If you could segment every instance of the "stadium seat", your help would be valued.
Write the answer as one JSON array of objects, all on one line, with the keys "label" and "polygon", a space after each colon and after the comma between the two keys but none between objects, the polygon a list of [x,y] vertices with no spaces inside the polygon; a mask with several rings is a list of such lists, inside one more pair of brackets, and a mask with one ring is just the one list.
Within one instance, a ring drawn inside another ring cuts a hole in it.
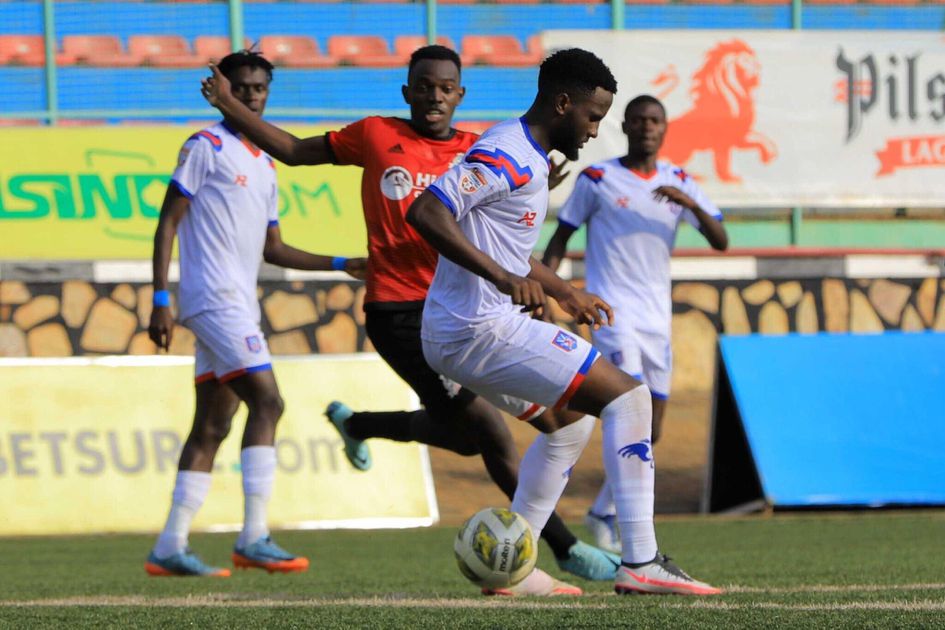
[{"label": "stadium seat", "polygon": [[464,65],[473,65],[477,64],[499,66],[528,66],[537,65],[541,60],[541,54],[534,51],[523,51],[520,42],[516,37],[507,35],[486,35],[478,36],[473,35],[462,37],[462,58]]},{"label": "stadium seat", "polygon": [[[223,35],[203,35],[197,36],[194,40],[194,45],[195,55],[205,62],[212,61],[218,61],[232,52],[230,37]],[[243,49],[248,49],[252,46],[252,42],[246,37],[243,43]]]},{"label": "stadium seat", "polygon": [[348,36],[340,35],[329,37],[327,50],[329,56],[334,58],[343,65],[377,67],[397,67],[402,65],[401,59],[389,51],[386,41],[380,36]]},{"label": "stadium seat", "polygon": [[0,35],[0,63],[12,65],[29,66],[42,66],[45,60],[44,38],[40,35]]},{"label": "stadium seat", "polygon": [[63,54],[57,56],[57,63],[64,64],[73,63],[101,67],[128,67],[141,65],[143,59],[138,55],[127,54],[123,51],[120,41],[116,36],[106,35],[65,35],[62,40]]},{"label": "stadium seat", "polygon": [[[394,44],[394,54],[402,64],[406,64],[414,51],[428,44],[427,36],[421,35],[404,35],[395,37]],[[455,43],[448,36],[440,36],[435,39],[437,44],[444,46],[453,50],[457,50]]]},{"label": "stadium seat", "polygon": [[144,64],[157,67],[198,67],[203,65],[204,61],[192,53],[186,40],[182,36],[168,35],[131,35],[128,40],[129,54],[142,57]]},{"label": "stadium seat", "polygon": [[311,68],[331,67],[337,65],[336,60],[329,56],[322,54],[316,40],[306,36],[282,35],[270,35],[261,37],[259,41],[259,47],[262,54],[274,64],[288,67]]}]

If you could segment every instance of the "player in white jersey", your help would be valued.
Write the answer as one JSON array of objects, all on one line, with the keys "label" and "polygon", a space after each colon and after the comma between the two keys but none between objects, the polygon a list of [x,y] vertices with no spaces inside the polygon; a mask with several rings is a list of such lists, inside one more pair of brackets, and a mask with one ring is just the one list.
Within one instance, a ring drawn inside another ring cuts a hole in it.
[{"label": "player in white jersey", "polygon": [[406,218],[441,254],[424,310],[422,333],[424,355],[431,367],[517,416],[528,415],[527,399],[539,406],[566,408],[589,415],[558,417],[558,423],[537,438],[523,457],[512,507],[540,533],[593,429],[593,415],[602,418],[605,465],[613,486],[623,544],[623,563],[614,582],[616,592],[715,594],[721,591],[689,577],[658,551],[653,523],[653,461],[650,447],[651,405],[648,389],[605,359],[587,342],[547,322],[532,319],[524,312],[542,308],[547,293],[578,321],[597,328],[614,322],[611,307],[598,297],[573,287],[530,256],[547,210],[548,151],[557,149],[573,160],[585,142],[595,136],[616,92],[616,81],[601,60],[587,51],[572,49],[556,52],[541,64],[537,97],[524,117],[492,127],[467,153],[464,161],[441,176],[411,205]]},{"label": "player in white jersey", "polygon": [[[286,552],[271,540],[267,524],[267,507],[276,467],[274,434],[284,406],[271,367],[269,351],[259,326],[260,312],[256,294],[258,269],[262,260],[286,267],[314,270],[342,269],[358,274],[365,266],[364,259],[348,259],[314,255],[291,247],[282,242],[278,219],[278,193],[273,159],[235,132],[225,119],[191,136],[184,144],[164,201],[155,235],[153,260],[154,296],[149,335],[160,348],[169,349],[174,328],[168,289],[168,270],[175,234],[180,242],[179,320],[196,335],[196,408],[192,429],[182,449],[169,517],[144,567],[153,576],[191,575],[225,577],[230,571],[206,565],[187,546],[190,524],[209,491],[214,458],[241,400],[249,407],[240,456],[245,505],[244,524],[231,556],[235,567],[284,572],[305,571],[309,559]],[[274,67],[258,53],[244,51],[226,56],[219,64],[220,71],[231,80],[233,95],[259,116],[264,110]]]},{"label": "player in white jersey", "polygon": [[[628,154],[586,168],[579,176],[572,193],[558,214],[558,226],[544,253],[543,263],[556,270],[564,255],[568,240],[581,225],[587,223],[586,274],[587,290],[601,296],[613,306],[616,314],[616,325],[591,332],[593,343],[610,361],[650,387],[653,410],[653,444],[658,441],[670,390],[672,355],[670,339],[672,310],[671,295],[670,258],[678,227],[684,221],[700,230],[714,250],[726,250],[728,243],[721,212],[683,169],[657,158],[667,127],[665,108],[657,98],[643,94],[627,103],[622,128],[628,139]],[[585,521],[602,547],[612,549],[620,546],[614,530],[615,510],[606,480]]]}]

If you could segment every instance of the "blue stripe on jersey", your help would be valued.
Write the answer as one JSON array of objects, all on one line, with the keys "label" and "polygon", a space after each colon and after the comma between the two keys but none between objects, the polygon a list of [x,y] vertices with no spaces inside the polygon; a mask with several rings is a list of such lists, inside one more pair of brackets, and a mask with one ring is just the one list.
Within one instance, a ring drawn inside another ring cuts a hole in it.
[{"label": "blue stripe on jersey", "polygon": [[530,167],[522,167],[511,155],[497,148],[493,151],[482,149],[476,149],[468,153],[465,158],[466,163],[481,163],[497,175],[506,179],[510,187],[510,191],[514,191],[525,185],[531,180],[533,173]]},{"label": "blue stripe on jersey", "polygon": [[584,176],[586,177],[596,184],[600,182],[604,175],[604,171],[602,168],[590,166],[581,171],[580,176]]},{"label": "blue stripe on jersey", "polygon": [[430,184],[426,189],[440,200],[449,210],[455,217],[457,215],[457,211],[453,203],[445,193],[434,184]]},{"label": "blue stripe on jersey", "polygon": [[222,142],[222,138],[206,130],[201,130],[191,136],[188,140],[196,138],[203,138],[210,142],[215,151],[218,152],[222,150],[223,143]]},{"label": "blue stripe on jersey", "polygon": [[277,227],[279,226],[279,221],[277,220],[272,220],[268,222],[267,226],[268,228]]},{"label": "blue stripe on jersey", "polygon": [[272,370],[272,363],[266,363],[246,368],[246,373],[252,373],[269,370]]},{"label": "blue stripe on jersey", "polygon": [[560,224],[574,230],[578,230],[579,226],[574,225],[569,222],[559,218],[558,220],[559,224]]},{"label": "blue stripe on jersey", "polygon": [[651,397],[660,400],[664,401],[668,400],[669,396],[668,394],[659,393],[651,389],[650,388]]},{"label": "blue stripe on jersey", "polygon": [[550,159],[547,153],[535,140],[531,134],[527,124],[523,116],[519,119],[523,129],[523,131],[527,139],[530,143],[543,158],[550,161]]},{"label": "blue stripe on jersey", "polygon": [[178,180],[172,179],[171,182],[188,200],[192,200],[194,195],[183,186]]}]

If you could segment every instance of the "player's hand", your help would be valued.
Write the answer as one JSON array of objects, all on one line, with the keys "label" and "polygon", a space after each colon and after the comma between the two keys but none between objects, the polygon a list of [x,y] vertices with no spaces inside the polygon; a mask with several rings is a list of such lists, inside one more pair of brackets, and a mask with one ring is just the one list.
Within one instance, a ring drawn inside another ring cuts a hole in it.
[{"label": "player's hand", "polygon": [[597,295],[573,287],[568,295],[558,299],[559,305],[568,313],[574,317],[578,324],[589,324],[594,330],[598,330],[604,325],[612,325],[614,318],[612,307]]},{"label": "player's hand", "polygon": [[367,258],[361,257],[356,258],[350,258],[345,261],[344,271],[353,277],[360,280],[364,280],[367,272]]},{"label": "player's hand", "polygon": [[149,337],[158,347],[168,351],[171,343],[174,326],[174,321],[169,307],[155,306],[152,311],[148,332]]},{"label": "player's hand", "polygon": [[567,160],[563,160],[559,163],[552,158],[550,158],[551,165],[550,166],[548,178],[548,184],[549,190],[552,190],[564,181],[571,172],[562,170],[567,164]]},{"label": "player's hand", "polygon": [[691,197],[679,189],[673,186],[660,186],[653,191],[653,197],[658,201],[668,201],[691,210],[698,206]]},{"label": "player's hand", "polygon": [[522,306],[521,312],[533,312],[539,315],[543,312],[543,308],[547,299],[540,283],[532,279],[509,273],[495,284],[499,291],[511,297],[513,303]]},{"label": "player's hand", "polygon": [[230,81],[222,74],[214,63],[210,63],[208,66],[213,76],[201,79],[201,93],[210,105],[218,108],[221,99],[230,94],[231,86]]}]

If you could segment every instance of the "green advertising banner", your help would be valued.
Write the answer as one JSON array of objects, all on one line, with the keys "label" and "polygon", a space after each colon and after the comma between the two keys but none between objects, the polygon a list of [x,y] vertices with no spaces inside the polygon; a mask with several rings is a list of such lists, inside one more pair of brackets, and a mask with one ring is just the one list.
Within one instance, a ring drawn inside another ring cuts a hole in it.
[{"label": "green advertising banner", "polygon": [[[153,236],[163,197],[181,145],[197,129],[177,126],[127,126],[119,127],[49,128],[11,128],[0,132],[0,259],[150,259]],[[294,246],[320,253],[339,255],[365,255],[366,237],[360,201],[361,169],[352,166],[289,167],[279,164],[280,220],[284,240]],[[332,128],[307,126],[289,128],[300,137],[320,134]]]}]

